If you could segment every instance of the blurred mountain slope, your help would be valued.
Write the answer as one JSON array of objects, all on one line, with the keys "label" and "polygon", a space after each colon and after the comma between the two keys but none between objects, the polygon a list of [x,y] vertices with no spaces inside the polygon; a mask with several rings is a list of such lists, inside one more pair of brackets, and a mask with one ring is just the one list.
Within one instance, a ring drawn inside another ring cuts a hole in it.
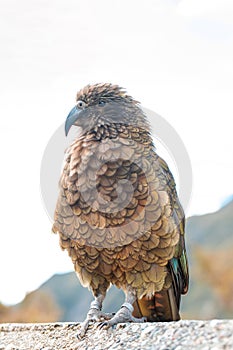
[{"label": "blurred mountain slope", "polygon": [[217,248],[223,248],[229,245],[233,244],[233,200],[232,200],[216,212],[199,216],[193,216],[188,218],[186,226],[187,236],[187,241],[189,248],[194,244],[199,244],[203,246]]}]

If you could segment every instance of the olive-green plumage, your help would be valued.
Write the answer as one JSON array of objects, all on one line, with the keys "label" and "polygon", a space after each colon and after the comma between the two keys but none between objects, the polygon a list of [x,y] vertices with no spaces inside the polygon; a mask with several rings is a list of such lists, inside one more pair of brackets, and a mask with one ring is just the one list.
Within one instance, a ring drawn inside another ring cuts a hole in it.
[{"label": "olive-green plumage", "polygon": [[[60,192],[56,207],[53,231],[59,233],[61,247],[67,250],[73,262],[75,270],[82,284],[89,287],[100,304],[96,309],[101,309],[103,299],[110,284],[114,284],[126,293],[126,302],[134,305],[133,316],[138,317],[146,316],[148,321],[167,321],[179,319],[180,294],[186,294],[188,287],[188,269],[184,239],[184,214],[178,199],[173,177],[165,161],[156,154],[151,136],[148,122],[138,103],[118,86],[109,84],[97,84],[91,86],[87,86],[77,94],[77,105],[66,120],[66,133],[72,125],[80,126],[81,131],[66,153],[66,159],[60,182]],[[118,314],[108,321],[109,326],[123,320]]]}]

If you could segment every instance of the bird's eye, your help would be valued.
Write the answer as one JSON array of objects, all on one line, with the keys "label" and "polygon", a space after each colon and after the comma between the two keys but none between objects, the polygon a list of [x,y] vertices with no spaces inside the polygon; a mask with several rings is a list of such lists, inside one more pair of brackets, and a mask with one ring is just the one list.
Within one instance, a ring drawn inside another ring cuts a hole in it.
[{"label": "bird's eye", "polygon": [[76,105],[78,109],[84,109],[86,107],[86,103],[83,101],[79,100],[79,102],[78,100]]},{"label": "bird's eye", "polygon": [[105,101],[101,100],[97,103],[101,106],[105,105]]}]

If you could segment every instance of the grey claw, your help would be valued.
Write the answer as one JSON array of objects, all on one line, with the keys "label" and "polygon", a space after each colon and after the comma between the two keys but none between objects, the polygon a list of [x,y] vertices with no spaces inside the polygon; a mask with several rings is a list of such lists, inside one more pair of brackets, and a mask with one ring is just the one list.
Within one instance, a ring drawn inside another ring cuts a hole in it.
[{"label": "grey claw", "polygon": [[97,327],[100,329],[107,328],[109,328],[109,324],[106,320],[105,322],[100,322]]},{"label": "grey claw", "polygon": [[84,337],[86,333],[86,332],[82,330],[78,333],[77,333],[76,337],[80,340],[82,340]]}]

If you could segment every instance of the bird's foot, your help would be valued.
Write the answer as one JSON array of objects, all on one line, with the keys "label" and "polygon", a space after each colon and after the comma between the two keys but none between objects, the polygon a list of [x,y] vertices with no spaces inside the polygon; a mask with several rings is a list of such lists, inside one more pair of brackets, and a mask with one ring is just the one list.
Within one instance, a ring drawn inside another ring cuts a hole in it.
[{"label": "bird's foot", "polygon": [[86,333],[89,326],[94,323],[99,322],[103,322],[107,320],[110,320],[114,315],[114,313],[105,313],[98,309],[94,308],[90,308],[90,309],[84,322],[81,323],[80,329],[77,335],[78,338],[80,339],[84,337]]},{"label": "bird's foot", "polygon": [[120,309],[111,319],[100,323],[99,327],[107,329],[119,323],[133,322],[138,323],[142,323],[147,321],[146,317],[139,318],[135,318],[132,314],[133,310],[133,306],[129,303],[125,302]]}]

